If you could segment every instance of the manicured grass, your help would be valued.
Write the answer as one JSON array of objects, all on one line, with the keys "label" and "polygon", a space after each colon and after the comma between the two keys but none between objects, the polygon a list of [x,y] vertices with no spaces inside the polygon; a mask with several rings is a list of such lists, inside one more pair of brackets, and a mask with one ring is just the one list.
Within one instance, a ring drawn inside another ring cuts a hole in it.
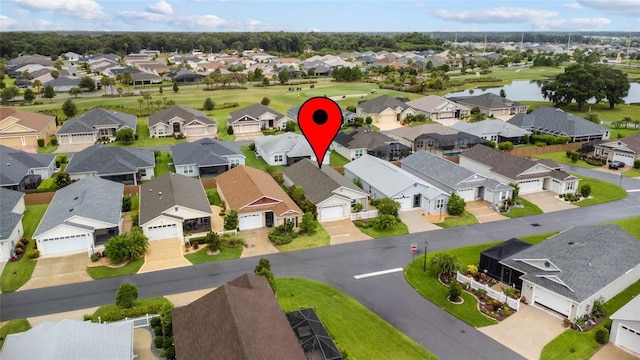
[{"label": "manicured grass", "polygon": [[139,195],[133,195],[135,196],[131,196],[131,211],[138,211],[139,209],[139,203],[140,203],[139,199]]},{"label": "manicured grass", "polygon": [[463,216],[453,216],[447,217],[444,221],[439,223],[434,223],[440,227],[447,228],[461,226],[475,224],[479,223],[476,217],[467,211],[464,211]]},{"label": "manicured grass", "polygon": [[[579,332],[574,330],[568,329],[545,346],[542,351],[541,356],[541,360],[589,359],[600,349],[600,345],[595,341],[595,334],[598,329],[604,328],[606,324],[610,324],[611,320],[607,319],[588,332]],[[615,312],[640,293],[640,281],[638,281],[604,304],[608,317]]]},{"label": "manicured grass", "polygon": [[508,213],[504,215],[510,218],[514,218],[538,214],[542,214],[543,212],[539,207],[532,203],[522,198],[517,199],[525,206],[522,208],[512,207]]},{"label": "manicured grass", "polygon": [[634,236],[639,239],[640,239],[640,217],[636,217],[627,219],[621,220],[619,220],[611,222],[612,224],[616,224],[620,226]]},{"label": "manicured grass", "polygon": [[15,319],[7,322],[4,326],[0,327],[0,349],[2,348],[5,338],[6,340],[7,335],[11,334],[20,333],[31,329],[31,326],[27,319]]},{"label": "manicured grass", "polygon": [[435,356],[361,304],[344,293],[325,284],[305,279],[289,278],[276,278],[278,301],[285,312],[293,311],[303,308],[314,308],[318,316],[334,340],[340,351],[348,353],[350,359],[438,359]]},{"label": "manicured grass", "polygon": [[[635,124],[629,124],[627,128],[623,127],[625,126],[617,127],[612,124],[606,124],[605,127],[611,129],[610,139],[617,139],[621,137],[625,137],[640,134],[640,128],[635,128]],[[640,112],[640,108],[636,108],[636,112]],[[618,121],[623,119],[619,118]],[[636,119],[633,116],[632,119]]]},{"label": "manicured grass", "polygon": [[185,253],[185,258],[194,265],[204,263],[211,262],[215,262],[227,260],[237,259],[241,256],[243,249],[242,247],[234,248],[220,247],[220,253],[216,255],[208,255],[207,253],[206,244],[202,244],[199,250],[186,254]]},{"label": "manicured grass", "polygon": [[211,188],[205,190],[206,193],[210,203],[210,205],[223,206],[222,200],[221,199],[218,193],[216,188]]},{"label": "manicured grass", "polygon": [[590,169],[596,168],[600,167],[589,164],[583,160],[578,160],[575,164],[566,156],[566,152],[553,152],[555,153],[540,154],[532,155],[532,157],[540,159],[550,159],[554,161],[559,164],[563,164]]},{"label": "manicured grass", "polygon": [[330,154],[330,166],[335,167],[342,167],[348,163],[349,163],[349,160],[345,158],[341,155],[335,151],[331,151]]},{"label": "manicured grass", "polygon": [[58,149],[58,145],[52,146],[54,145],[48,144],[44,147],[38,147],[37,149],[37,153],[40,154],[47,154],[52,153]]},{"label": "manicured grass", "polygon": [[640,175],[640,169],[638,169],[631,167],[627,167],[620,170],[624,172],[624,176],[627,177],[639,177]]},{"label": "manicured grass", "polygon": [[542,241],[558,233],[559,232],[548,232],[550,233],[546,233],[529,236],[525,237],[521,237],[520,240],[529,243],[533,245],[537,244]]},{"label": "manicured grass", "polygon": [[55,178],[54,179],[53,177],[42,180],[37,189],[37,192],[43,192],[56,191],[57,187],[55,183]]},{"label": "manicured grass", "polygon": [[86,268],[87,273],[94,279],[100,279],[128,275],[136,274],[144,264],[144,258],[141,258],[134,261],[130,262],[126,265],[120,268],[112,268],[107,266],[91,267]]},{"label": "manicured grass", "polygon": [[408,234],[408,228],[406,224],[400,222],[393,227],[386,230],[378,230],[372,227],[366,228],[358,227],[362,232],[374,238],[379,238],[393,236],[397,235]]},{"label": "manicured grass", "polygon": [[626,198],[627,194],[625,190],[614,184],[604,181],[587,177],[575,175],[581,179],[579,186],[581,187],[588,184],[591,188],[591,194],[592,198],[583,200],[574,204],[578,206],[586,206],[619,200]]},{"label": "manicured grass", "polygon": [[[4,293],[17,290],[29,280],[35,267],[37,260],[30,259],[26,256],[23,256],[20,261],[7,263],[3,272],[0,278],[0,291]],[[23,219],[24,237],[30,239],[26,253],[30,250],[34,248],[35,241],[32,237],[49,204],[39,204],[37,205],[27,205]]]},{"label": "manicured grass", "polygon": [[289,244],[275,246],[282,252],[285,252],[330,245],[330,236],[322,226],[318,224],[316,231],[313,235],[300,235]]},{"label": "manicured grass", "polygon": [[109,146],[118,146],[138,148],[139,147],[149,147],[170,146],[178,144],[186,141],[186,139],[175,139],[172,137],[167,137],[151,138],[149,132],[147,121],[148,117],[138,117],[137,122],[137,127],[136,132],[138,135],[138,140],[133,141],[131,144],[125,144],[121,142],[114,142],[109,144]]},{"label": "manicured grass", "polygon": [[[134,308],[145,307],[155,307],[166,306],[173,307],[173,304],[169,300],[164,297],[151,297],[153,298],[140,299],[135,302]],[[98,322],[98,318],[104,316],[104,314],[119,310],[120,308],[114,303],[100,306],[92,315],[92,322]],[[115,291],[113,297],[115,301]]]},{"label": "manicured grass", "polygon": [[156,178],[170,171],[175,171],[175,167],[173,166],[170,167],[169,164],[173,162],[170,151],[162,151],[159,157],[157,158],[155,167],[154,172]]},{"label": "manicured grass", "polygon": [[265,171],[269,167],[273,168],[277,172],[281,172],[284,167],[282,166],[272,166],[268,164],[261,158],[257,158],[255,152],[250,150],[248,146],[241,146],[240,149],[246,157],[245,161],[245,165],[258,169]]}]

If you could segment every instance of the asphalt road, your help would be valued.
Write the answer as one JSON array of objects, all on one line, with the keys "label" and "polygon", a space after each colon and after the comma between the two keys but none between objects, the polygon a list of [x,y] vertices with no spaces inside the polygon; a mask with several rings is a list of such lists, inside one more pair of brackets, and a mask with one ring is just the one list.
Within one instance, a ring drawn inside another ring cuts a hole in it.
[{"label": "asphalt road", "polygon": [[[327,283],[349,294],[411,338],[443,359],[464,359],[468,358],[489,359],[517,359],[519,355],[445,312],[419,295],[406,282],[400,272],[357,280],[353,275],[404,267],[412,258],[408,248],[413,241],[421,245],[419,256],[423,255],[423,243],[429,241],[428,252],[535,234],[562,230],[568,227],[605,222],[640,215],[640,192],[630,192],[626,199],[610,203],[558,212],[502,221],[325,247],[266,256],[272,262],[272,269],[277,276],[291,276],[308,278]],[[244,273],[253,271],[258,258],[246,258],[226,262],[205,264],[169,270],[40,289],[0,294],[0,320],[29,317],[97,306],[114,302],[116,289],[123,283],[132,282],[139,286],[140,298],[158,296],[218,286]],[[585,175],[607,179],[620,180],[615,175],[580,169],[575,173],[586,171]],[[628,189],[640,189],[640,180],[624,179],[623,186]]]}]

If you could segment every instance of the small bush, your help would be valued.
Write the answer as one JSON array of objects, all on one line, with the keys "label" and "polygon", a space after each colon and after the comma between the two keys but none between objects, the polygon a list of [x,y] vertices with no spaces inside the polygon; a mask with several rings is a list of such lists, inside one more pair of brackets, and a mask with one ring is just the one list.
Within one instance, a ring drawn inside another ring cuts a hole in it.
[{"label": "small bush", "polygon": [[636,169],[640,169],[640,159],[638,159],[634,160],[633,168],[634,167]]},{"label": "small bush", "polygon": [[164,337],[161,335],[157,335],[154,340],[154,345],[155,343],[156,348],[163,348],[164,342]]},{"label": "small bush", "polygon": [[566,329],[567,328],[571,325],[571,320],[570,322],[569,318],[564,318],[563,321],[563,325]]},{"label": "small bush", "polygon": [[40,254],[39,250],[35,249],[30,249],[27,255],[30,259],[35,259],[39,258]]},{"label": "small bush", "polygon": [[90,258],[92,262],[97,262],[101,257],[99,252],[96,252],[92,254]]},{"label": "small bush", "polygon": [[605,328],[600,328],[596,331],[595,336],[595,338],[598,343],[601,344],[606,344],[609,340],[609,330],[608,330]]},{"label": "small bush", "polygon": [[449,287],[449,299],[452,301],[457,302],[459,299],[462,291],[459,282],[454,280],[455,281],[452,281]]},{"label": "small bush", "polygon": [[226,234],[221,237],[221,242],[222,246],[229,248],[238,248],[244,246],[245,242],[242,236],[235,234],[237,235],[230,234]]},{"label": "small bush", "polygon": [[134,284],[128,283],[124,283],[119,288],[116,293],[116,305],[121,308],[128,309],[132,308],[136,301],[138,297],[138,288]]},{"label": "small bush", "polygon": [[502,316],[509,316],[511,314],[511,310],[510,309],[505,302],[500,310],[499,314]]},{"label": "small bush", "polygon": [[[155,316],[157,317],[153,317],[150,321],[150,325],[154,328],[155,331],[155,327],[160,326],[161,326],[161,318],[159,316]],[[161,327],[160,330],[161,332]]]},{"label": "small bush", "polygon": [[512,142],[508,141],[506,141],[498,144],[499,151],[500,150],[508,151],[513,150],[514,146]]},{"label": "small bush", "polygon": [[487,291],[484,289],[478,289],[476,292],[478,296],[481,299],[485,299],[483,298],[487,295]]},{"label": "small bush", "polygon": [[50,143],[53,147],[54,146],[58,145],[58,142],[56,137],[51,137],[50,139]]},{"label": "small bush", "polygon": [[45,140],[43,138],[39,138],[38,137],[37,142],[38,147],[44,147],[45,143]]},{"label": "small bush", "polygon": [[467,265],[467,274],[474,276],[478,271],[478,267],[476,265],[470,264],[471,265]]},{"label": "small bush", "polygon": [[83,321],[91,321],[92,319],[92,314],[84,314],[83,317]]},{"label": "small bush", "polygon": [[583,196],[581,197],[588,198],[591,194],[591,187],[589,184],[585,184],[580,187],[580,194]]},{"label": "small bush", "polygon": [[595,302],[594,300],[593,306],[592,313],[594,317],[598,318],[603,317],[607,315],[606,309],[604,308],[604,304],[600,301],[596,300]]}]

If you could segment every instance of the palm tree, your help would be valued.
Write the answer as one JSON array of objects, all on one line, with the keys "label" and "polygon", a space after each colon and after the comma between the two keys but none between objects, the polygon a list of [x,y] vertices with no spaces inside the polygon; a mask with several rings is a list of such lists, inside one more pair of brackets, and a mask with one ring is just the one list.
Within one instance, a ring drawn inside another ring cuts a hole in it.
[{"label": "palm tree", "polygon": [[[122,100],[122,96],[123,90],[120,86],[119,88],[118,86],[117,91],[121,100],[121,108],[124,109],[123,101]],[[115,81],[114,84],[115,86]]]},{"label": "palm tree", "polygon": [[37,88],[39,93],[42,86],[42,82],[38,79],[34,80],[31,84],[33,88]]},{"label": "palm tree", "polygon": [[141,111],[142,104],[144,103],[144,99],[142,98],[138,98],[137,101],[139,103],[140,111]]},{"label": "palm tree", "polygon": [[453,274],[460,269],[460,263],[457,257],[453,255],[446,253],[438,253],[433,257],[431,261],[432,267],[436,272],[438,274],[443,274],[446,280],[450,280]]},{"label": "palm tree", "polygon": [[57,80],[59,77],[60,76],[59,71],[55,70],[54,70],[50,72],[51,77],[54,79],[54,87],[57,83]]}]

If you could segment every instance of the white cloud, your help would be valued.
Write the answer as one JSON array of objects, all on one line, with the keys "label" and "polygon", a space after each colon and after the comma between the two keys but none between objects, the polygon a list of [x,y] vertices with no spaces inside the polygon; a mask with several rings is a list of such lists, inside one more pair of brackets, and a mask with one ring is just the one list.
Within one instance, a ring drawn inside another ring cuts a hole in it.
[{"label": "white cloud", "polygon": [[164,0],[161,0],[156,3],[148,5],[147,8],[149,12],[168,15],[173,14],[173,10],[170,4],[168,3]]},{"label": "white cloud", "polygon": [[424,7],[424,4],[420,3],[416,3],[413,5],[417,8],[421,8]]},{"label": "white cloud", "polygon": [[14,28],[21,23],[18,21],[3,15],[0,15],[0,30],[2,31],[6,31],[10,30]]},{"label": "white cloud", "polygon": [[191,29],[196,28],[203,28],[214,29],[222,27],[229,24],[229,22],[217,16],[213,15],[193,15],[189,16],[181,16],[176,19],[176,23],[180,25]]},{"label": "white cloud", "polygon": [[618,15],[633,16],[640,16],[640,0],[577,0],[578,3],[584,7],[590,8],[596,10]]},{"label": "white cloud", "polygon": [[562,5],[564,7],[574,9],[582,9],[583,7],[583,6],[576,2],[572,2],[574,3],[566,3]]},{"label": "white cloud", "polygon": [[165,23],[169,21],[170,17],[166,15],[162,14],[152,13],[148,12],[128,11],[121,11],[116,13],[119,16],[131,20],[140,20],[150,22],[161,23]]},{"label": "white cloud", "polygon": [[609,24],[612,22],[607,18],[598,17],[600,18],[580,18],[560,19],[556,19],[536,22],[532,24],[536,30],[562,30],[585,31],[597,29]]},{"label": "white cloud", "polygon": [[451,20],[475,23],[528,23],[551,17],[555,17],[559,14],[554,11],[529,9],[527,8],[520,8],[498,7],[500,8],[481,10],[468,10],[464,11],[439,9],[432,12],[438,17],[445,20]]},{"label": "white cloud", "polygon": [[57,13],[63,13],[85,20],[92,20],[100,18],[105,15],[102,10],[102,6],[93,0],[69,0],[65,1],[55,0],[12,0],[16,3],[25,7],[32,9],[44,11],[53,11]]}]

